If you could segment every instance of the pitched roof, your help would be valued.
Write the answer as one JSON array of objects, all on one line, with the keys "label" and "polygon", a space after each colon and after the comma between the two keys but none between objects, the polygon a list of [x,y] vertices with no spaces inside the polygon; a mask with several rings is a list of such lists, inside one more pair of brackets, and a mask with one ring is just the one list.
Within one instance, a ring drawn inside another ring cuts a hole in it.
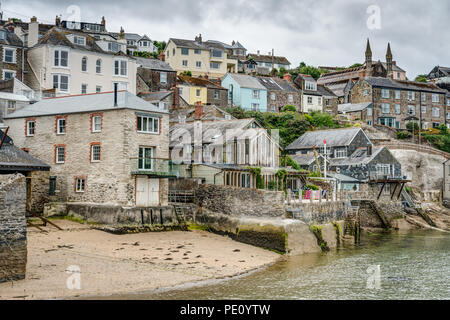
[{"label": "pitched roof", "polygon": [[343,113],[350,112],[356,112],[364,110],[369,107],[373,105],[372,104],[371,102],[366,102],[362,103],[357,103],[353,104],[351,103],[343,104],[339,104],[338,107],[338,111]]},{"label": "pitched roof", "polygon": [[114,92],[108,92],[60,97],[44,99],[34,104],[25,107],[19,110],[5,116],[4,119],[20,118],[38,116],[43,116],[63,114],[77,113],[99,111],[105,111],[121,109],[128,109],[161,113],[167,113],[167,111],[162,110],[157,106],[146,101],[126,91],[118,91],[118,106],[114,108]]},{"label": "pitched roof", "polygon": [[146,69],[158,70],[170,72],[175,72],[170,66],[169,64],[165,62],[158,59],[148,58],[139,57],[135,57],[137,64]]},{"label": "pitched roof", "polygon": [[238,42],[240,41],[236,41],[234,45],[232,45],[232,48],[241,49],[246,49],[243,45]]},{"label": "pitched roof", "polygon": [[329,147],[345,146],[349,145],[354,138],[362,129],[360,128],[345,128],[343,129],[333,129],[327,130],[309,131],[304,134],[286,148],[287,150],[310,149],[314,146],[320,146],[324,144],[323,141],[326,140]]},{"label": "pitched roof", "polygon": [[158,102],[164,99],[168,96],[174,93],[171,91],[158,91],[156,92],[147,92],[139,93],[138,96],[142,98],[151,103],[154,102]]},{"label": "pitched roof", "polygon": [[260,55],[251,53],[247,56],[251,56],[256,62],[263,62],[272,63],[272,61],[277,64],[281,64],[288,65],[292,64],[284,57],[280,56],[264,55]]},{"label": "pitched roof", "polygon": [[[216,121],[227,120],[226,117],[229,116],[229,120],[235,120],[236,118],[222,109],[214,105],[203,105],[202,116],[201,114],[200,120],[205,121]],[[191,107],[187,108],[178,108],[171,111],[170,116],[170,123],[179,123],[181,119],[179,118],[184,118],[186,123],[187,122],[195,121],[195,113],[196,107]]]},{"label": "pitched roof", "polygon": [[317,85],[317,91],[323,95],[321,96],[330,97],[337,97],[335,93],[331,90],[325,86],[323,85]]},{"label": "pitched roof", "polygon": [[181,83],[189,85],[218,89],[222,89],[226,90],[227,89],[207,79],[194,77],[190,77],[185,75],[178,75],[178,79]]},{"label": "pitched roof", "polygon": [[380,147],[374,147],[372,148],[372,152],[371,156],[367,155],[367,148],[361,148],[356,150],[350,157],[344,158],[336,158],[330,159],[330,166],[344,166],[351,165],[366,164],[372,161],[379,153],[385,149],[387,148],[383,146]]},{"label": "pitched roof", "polygon": [[274,77],[274,78],[270,77],[266,77],[258,76],[260,77],[256,77],[261,84],[268,90],[275,91],[282,91],[297,92],[297,91],[292,85],[289,81],[282,79]]},{"label": "pitched roof", "polygon": [[223,50],[232,48],[233,47],[229,45],[219,41],[213,40],[203,41],[201,42],[193,40],[184,39],[170,38],[169,41],[172,41],[176,46],[181,47],[195,49],[205,50],[209,50],[213,48],[221,49]]},{"label": "pitched roof", "polygon": [[265,86],[264,86],[259,82],[258,78],[252,76],[241,74],[229,73],[225,76],[228,76],[232,78],[239,86],[244,88],[255,89],[266,90]]},{"label": "pitched roof", "polygon": [[419,91],[423,91],[437,93],[446,93],[446,90],[441,89],[436,85],[432,83],[426,83],[410,81],[394,80],[390,78],[374,77],[365,77],[363,80],[370,84],[371,86],[376,87],[387,88],[408,90]]},{"label": "pitched roof", "polygon": [[[50,166],[39,160],[33,157],[26,152],[13,145],[13,141],[12,141],[7,135],[4,142],[0,150],[0,171],[22,171],[41,170],[46,171],[50,170]],[[0,141],[4,135],[3,131],[0,130]]]},{"label": "pitched roof", "polygon": [[21,47],[23,44],[22,40],[13,32],[5,28],[0,28],[0,31],[2,31],[6,33],[6,39],[4,40],[0,40],[0,44],[4,45],[8,45]]}]

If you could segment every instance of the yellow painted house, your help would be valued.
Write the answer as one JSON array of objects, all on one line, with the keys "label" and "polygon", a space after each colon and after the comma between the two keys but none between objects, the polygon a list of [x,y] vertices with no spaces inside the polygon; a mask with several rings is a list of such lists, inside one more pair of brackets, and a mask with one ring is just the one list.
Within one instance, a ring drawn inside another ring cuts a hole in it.
[{"label": "yellow painted house", "polygon": [[201,102],[203,104],[207,104],[208,92],[208,88],[204,83],[203,79],[195,78],[182,75],[179,75],[177,81],[177,86],[180,90],[180,96],[191,105],[195,105],[197,102]]},{"label": "yellow painted house", "polygon": [[200,34],[193,40],[178,39],[170,38],[164,51],[165,57],[165,61],[179,74],[189,70],[194,77],[203,76],[207,76],[214,79],[222,78],[226,73],[236,73],[238,68],[238,59],[232,55],[233,51],[220,42],[211,40],[203,42]]}]

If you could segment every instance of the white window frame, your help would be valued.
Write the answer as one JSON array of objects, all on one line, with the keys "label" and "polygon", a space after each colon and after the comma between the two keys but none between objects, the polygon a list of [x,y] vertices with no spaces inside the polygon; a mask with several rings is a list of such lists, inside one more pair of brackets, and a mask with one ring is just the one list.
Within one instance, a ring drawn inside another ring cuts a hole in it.
[{"label": "white window frame", "polygon": [[[17,50],[16,48],[8,47],[4,46],[6,47],[3,47],[3,61],[4,63],[15,64],[17,63]],[[6,61],[6,50],[13,51],[12,60],[13,61]]]},{"label": "white window frame", "polygon": [[196,61],[196,68],[201,68],[202,63],[200,62],[202,61]]},{"label": "white window frame", "polygon": [[[91,161],[92,163],[96,163],[101,162],[101,145],[97,144],[93,144],[92,146],[91,144]],[[98,155],[98,159],[94,159],[94,155],[96,155],[97,153],[93,150],[97,148],[98,148]]]},{"label": "white window frame", "polygon": [[184,67],[188,67],[188,60],[182,60],[182,66]]},{"label": "white window frame", "polygon": [[7,110],[15,110],[16,108],[16,101],[12,100],[7,100],[6,105],[7,103]]},{"label": "white window frame", "polygon": [[401,99],[401,91],[399,90],[395,90],[395,99],[397,100]]},{"label": "white window frame", "polygon": [[426,93],[422,92],[421,95],[421,101],[424,102],[426,101]]},{"label": "white window frame", "polygon": [[113,72],[114,76],[119,77],[128,77],[128,60],[124,59],[115,59],[114,62],[114,68]]},{"label": "white window frame", "polygon": [[[139,133],[152,134],[159,134],[160,118],[156,117],[146,116],[137,115],[137,132]],[[157,123],[156,128],[157,126],[157,130],[155,130],[155,122]],[[145,124],[146,130],[144,130],[144,122]],[[140,122],[140,127],[139,125]],[[151,122],[151,127],[150,125]]]},{"label": "white window frame", "polygon": [[275,93],[272,92],[270,95],[272,101],[275,101],[276,100],[276,96]]},{"label": "white window frame", "polygon": [[81,94],[87,94],[88,89],[88,85],[86,84],[82,84],[81,87]]},{"label": "white window frame", "polygon": [[[55,81],[54,80],[55,78],[53,77],[57,76],[58,78],[57,86],[56,89],[58,89],[58,92],[69,92],[70,84],[70,76],[67,74],[52,74],[53,87],[55,88],[54,85]],[[67,90],[65,89],[61,89],[61,77],[67,77]]]},{"label": "white window frame", "polygon": [[390,104],[386,103],[382,103],[382,113],[385,114],[390,114]]},{"label": "white window frame", "polygon": [[340,148],[336,148],[334,151],[334,157],[337,159],[343,158],[347,158],[347,149],[346,147],[342,147]]},{"label": "white window frame", "polygon": [[389,99],[390,97],[390,90],[388,89],[381,89],[381,94],[383,99],[384,98]]},{"label": "white window frame", "polygon": [[84,193],[86,189],[86,179],[84,178],[76,178],[76,182],[75,191],[77,193]]},{"label": "white window frame", "polygon": [[[34,120],[27,120],[26,123],[26,128],[27,128],[26,132],[26,136],[29,137],[33,137],[35,136],[36,126],[36,121]],[[31,128],[30,124],[32,123],[33,124],[32,128]],[[31,130],[29,129],[32,129],[32,133],[30,133]]]},{"label": "white window frame", "polygon": [[255,99],[260,99],[260,90],[252,90],[252,98]]},{"label": "white window frame", "polygon": [[96,62],[96,74],[101,74],[102,72],[102,61],[101,59],[97,59]]},{"label": "white window frame", "polygon": [[[56,151],[54,152],[56,152],[55,159],[57,164],[64,164],[65,162],[65,148],[67,147],[63,147],[59,146],[60,147],[56,147]],[[60,152],[60,149],[62,149],[62,153],[63,161],[60,161],[59,158],[60,154],[61,156]]]},{"label": "white window frame", "polygon": [[294,95],[290,94],[288,96],[288,102],[293,103],[294,99],[293,100],[293,96]]},{"label": "white window frame", "polygon": [[[153,165],[155,149],[154,147],[150,147],[140,146],[139,149],[138,169],[140,171],[153,171],[154,165]],[[150,150],[151,156],[150,158],[145,157],[146,151],[146,150]],[[142,158],[141,155],[141,149],[142,151]],[[149,161],[144,161],[148,159]]]},{"label": "white window frame", "polygon": [[[2,79],[4,80],[8,80],[16,77],[16,73],[17,75],[16,71],[12,70],[10,70],[4,69],[2,73],[3,73],[2,75]],[[6,79],[6,74],[8,73],[12,74],[12,77],[8,79]]]},{"label": "white window frame", "polygon": [[[94,133],[98,133],[102,131],[102,116],[97,115],[92,117],[92,132]],[[100,129],[96,129],[96,124],[97,126],[96,120],[98,119],[101,121],[97,124],[100,126]]]},{"label": "white window frame", "polygon": [[421,106],[421,113],[424,114],[427,112],[427,106]]},{"label": "white window frame", "polygon": [[313,97],[309,96],[307,98],[307,103],[309,104],[313,104]]},{"label": "white window frame", "polygon": [[[70,65],[70,57],[69,52],[68,50],[60,49],[56,49],[54,50],[53,61],[53,66],[56,67],[60,68],[64,68],[68,69]],[[62,52],[67,53],[66,65],[62,65]],[[56,53],[58,53],[58,58],[56,58]]]},{"label": "white window frame", "polygon": [[373,111],[372,107],[368,107],[367,110],[367,116],[372,116],[373,115]]},{"label": "white window frame", "polygon": [[432,117],[437,118],[441,117],[440,116],[440,108],[438,107],[432,107]]},{"label": "white window frame", "polygon": [[432,103],[439,103],[439,94],[432,94]]},{"label": "white window frame", "polygon": [[167,84],[167,72],[160,72],[160,83],[163,84]]},{"label": "white window frame", "polygon": [[210,62],[210,69],[219,70],[220,68],[220,66],[221,64],[217,62]]},{"label": "white window frame", "polygon": [[[408,105],[408,115],[415,115],[415,106],[413,105]],[[413,112],[411,113],[410,111],[412,108]]]},{"label": "white window frame", "polygon": [[[86,44],[86,38],[82,36],[74,35],[74,43],[78,45],[85,46]],[[80,40],[82,41],[79,41]]]},{"label": "white window frame", "polygon": [[401,108],[400,104],[395,104],[395,113],[397,114],[401,114]]},{"label": "white window frame", "polygon": [[[67,123],[66,118],[58,118],[57,121],[57,135],[65,135],[67,130]],[[61,121],[64,121],[64,125],[62,127]],[[63,128],[63,132],[62,130]]]},{"label": "white window frame", "polygon": [[415,101],[415,92],[413,91],[408,91],[408,101]]}]

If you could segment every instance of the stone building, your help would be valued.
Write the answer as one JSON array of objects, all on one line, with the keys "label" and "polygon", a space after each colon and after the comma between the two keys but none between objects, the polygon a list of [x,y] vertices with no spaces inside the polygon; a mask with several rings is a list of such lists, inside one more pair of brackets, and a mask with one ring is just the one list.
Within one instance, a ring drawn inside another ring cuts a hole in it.
[{"label": "stone building", "polygon": [[199,102],[195,107],[191,106],[177,108],[171,110],[170,115],[170,125],[183,124],[199,120],[203,122],[210,122],[224,120],[233,120],[237,119],[219,107],[212,105],[203,105]]},{"label": "stone building", "polygon": [[423,129],[437,127],[450,121],[450,109],[446,110],[446,91],[431,83],[426,83],[407,81],[394,80],[389,78],[375,77],[368,77],[358,81],[350,91],[352,104],[372,103],[372,106],[366,108],[361,119],[365,121],[368,125],[379,124],[398,129],[405,129],[408,122],[413,121],[420,122]]},{"label": "stone building", "polygon": [[137,71],[136,90],[137,94],[144,92],[151,92],[166,91],[175,86],[177,78],[177,74],[166,62],[156,59],[152,59],[139,57],[135,57],[138,66]]},{"label": "stone building", "polygon": [[[323,92],[319,88],[316,80],[312,76],[305,74],[300,74],[294,79],[294,83],[301,93],[301,99],[302,103],[300,111],[302,113],[319,112],[323,112],[324,110]],[[327,96],[329,96],[328,90],[326,92]]]},{"label": "stone building", "polygon": [[352,84],[365,77],[377,77],[390,78],[396,80],[407,80],[406,71],[399,67],[393,59],[393,56],[389,42],[388,44],[386,54],[386,62],[376,61],[372,61],[372,51],[370,45],[369,38],[367,41],[365,55],[365,61],[362,65],[337,71],[322,74],[318,80],[317,83],[321,85],[325,85],[339,97],[341,103],[346,103],[351,102],[345,99]]},{"label": "stone building", "polygon": [[190,108],[190,106],[179,94],[179,88],[175,87],[170,90],[154,92],[142,92],[138,94],[138,98],[139,97],[155,105],[156,105],[165,110],[169,110],[171,113],[177,109]]},{"label": "stone building", "polygon": [[49,189],[50,199],[57,202],[72,202],[117,205],[136,207],[157,207],[166,206],[168,202],[168,178],[175,175],[169,161],[169,116],[167,111],[145,101],[126,91],[120,91],[45,99],[7,116],[5,121],[10,127],[10,134],[17,145],[28,150],[30,154],[47,163],[51,164]]},{"label": "stone building", "polygon": [[330,89],[325,86],[321,85],[317,85],[317,89],[322,95],[323,108],[323,112],[325,112],[335,117],[338,113],[338,97]]},{"label": "stone building", "polygon": [[8,29],[9,28],[0,27],[0,72],[1,80],[9,80],[13,78],[16,78],[22,81],[24,81],[26,71],[26,53],[24,45],[21,39],[13,32]]},{"label": "stone building", "polygon": [[247,73],[251,73],[255,72],[256,74],[263,75],[270,75],[271,71],[275,69],[279,70],[282,68],[289,71],[291,63],[288,60],[288,59],[282,56],[274,56],[273,52],[266,55],[260,54],[260,50],[256,53],[250,53],[247,58],[257,64],[255,65],[251,64],[247,64],[247,67],[253,65],[255,68],[247,68],[243,70]]},{"label": "stone building", "polygon": [[297,111],[301,111],[301,94],[290,81],[290,74],[288,77],[287,74],[283,80],[277,77],[256,77],[259,81],[267,90],[267,112],[279,112],[287,105],[291,105],[295,107]]}]

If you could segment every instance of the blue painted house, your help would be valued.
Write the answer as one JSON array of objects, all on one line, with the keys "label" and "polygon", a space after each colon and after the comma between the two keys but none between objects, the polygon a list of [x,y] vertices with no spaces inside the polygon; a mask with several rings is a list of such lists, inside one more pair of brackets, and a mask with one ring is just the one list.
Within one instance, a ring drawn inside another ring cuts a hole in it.
[{"label": "blue painted house", "polygon": [[234,107],[240,107],[246,110],[255,110],[263,112],[267,112],[267,90],[260,82],[257,78],[248,75],[229,73],[225,75],[222,81],[222,86],[228,90],[228,104]]}]

